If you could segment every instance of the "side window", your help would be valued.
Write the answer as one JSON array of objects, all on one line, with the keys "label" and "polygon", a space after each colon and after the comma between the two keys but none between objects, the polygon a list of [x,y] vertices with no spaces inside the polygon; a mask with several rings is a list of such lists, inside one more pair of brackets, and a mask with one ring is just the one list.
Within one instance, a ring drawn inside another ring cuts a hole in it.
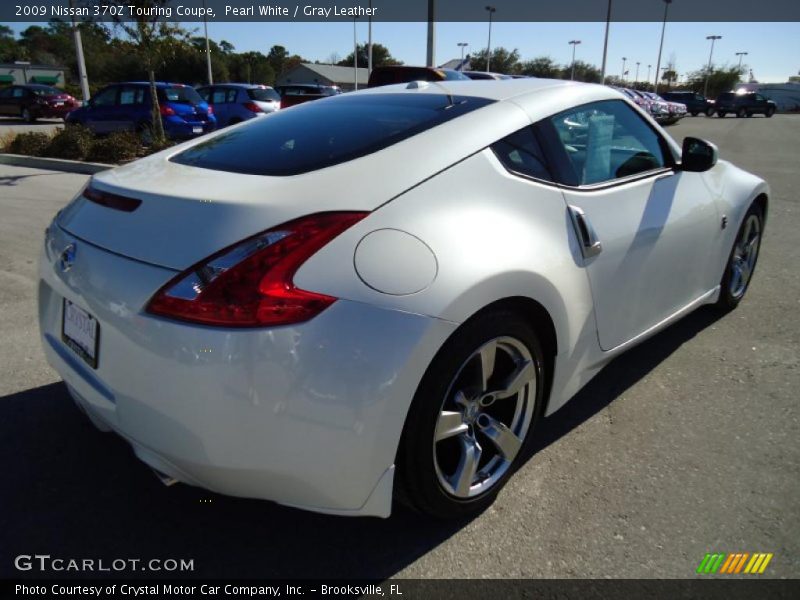
[{"label": "side window", "polygon": [[92,98],[93,106],[97,107],[104,106],[113,106],[116,102],[118,87],[110,87],[103,90]]},{"label": "side window", "polygon": [[211,104],[220,104],[226,102],[226,90],[221,88],[215,88],[211,96]]},{"label": "side window", "polygon": [[239,90],[235,88],[230,88],[232,89],[228,89],[226,93],[226,97],[225,101],[228,103],[234,103],[236,100],[237,95]]},{"label": "side window", "polygon": [[763,96],[759,94],[757,94],[756,97],[757,100],[761,102],[767,101],[765,100],[767,99]]},{"label": "side window", "polygon": [[535,135],[532,127],[526,127],[494,143],[491,148],[499,160],[509,171],[546,181],[552,181],[553,179],[548,169],[542,149]]},{"label": "side window", "polygon": [[123,87],[120,89],[119,100],[118,104],[124,106],[131,105],[140,105],[144,103],[144,93],[145,89],[142,87]]},{"label": "side window", "polygon": [[573,185],[590,185],[614,180],[661,168],[667,165],[661,139],[645,120],[624,102],[617,100],[608,100],[584,105],[561,113],[548,119],[555,130],[560,149],[567,157],[567,170],[571,172],[564,182]]},{"label": "side window", "polygon": [[198,91],[197,92],[204,101],[209,102],[210,102],[210,94],[211,88],[200,88],[196,90]]},{"label": "side window", "polygon": [[4,99],[6,98],[10,98],[12,94],[13,90],[13,88],[6,88],[4,89],[0,89],[0,98]]},{"label": "side window", "polygon": [[21,98],[25,97],[25,90],[22,88],[13,88],[12,97],[15,98]]}]

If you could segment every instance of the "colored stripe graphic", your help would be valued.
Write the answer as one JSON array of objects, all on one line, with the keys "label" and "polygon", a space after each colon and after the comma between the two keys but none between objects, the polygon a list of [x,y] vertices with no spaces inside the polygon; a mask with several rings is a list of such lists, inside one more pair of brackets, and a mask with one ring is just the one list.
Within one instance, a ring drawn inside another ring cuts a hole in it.
[{"label": "colored stripe graphic", "polygon": [[755,553],[751,554],[746,552],[742,553],[706,553],[696,570],[697,574],[763,574],[767,566],[773,557],[773,553]]}]

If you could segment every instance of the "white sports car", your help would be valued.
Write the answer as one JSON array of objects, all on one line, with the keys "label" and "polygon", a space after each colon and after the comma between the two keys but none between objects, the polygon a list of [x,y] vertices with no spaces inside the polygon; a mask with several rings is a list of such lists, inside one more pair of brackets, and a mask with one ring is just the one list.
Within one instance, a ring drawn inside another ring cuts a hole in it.
[{"label": "white sports car", "polygon": [[758,255],[769,195],[766,182],[720,159],[713,144],[687,137],[682,148],[625,96],[606,87],[536,79],[487,82],[410,83],[367,90],[309,103],[201,138],[97,176],[49,225],[40,265],[39,312],[44,350],[76,402],[100,429],[116,431],[162,479],[332,514],[389,516],[394,496],[424,512],[445,518],[474,514],[492,502],[535,438],[537,421],[557,410],[614,357],[705,303],[733,309],[745,295]]}]

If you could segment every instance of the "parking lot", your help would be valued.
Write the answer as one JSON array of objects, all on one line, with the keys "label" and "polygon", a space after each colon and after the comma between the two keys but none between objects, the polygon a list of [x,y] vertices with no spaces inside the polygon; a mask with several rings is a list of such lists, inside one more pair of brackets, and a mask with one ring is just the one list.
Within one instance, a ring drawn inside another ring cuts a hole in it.
[{"label": "parking lot", "polygon": [[69,558],[129,557],[194,559],[195,572],[183,575],[204,577],[535,578],[544,577],[691,578],[706,552],[769,552],[775,555],[763,577],[800,577],[800,430],[796,396],[800,387],[800,283],[797,266],[800,262],[800,116],[778,115],[772,118],[687,118],[667,130],[679,141],[688,134],[718,143],[722,157],[767,179],[773,189],[761,257],[748,297],[738,310],[724,317],[705,307],[615,361],[538,431],[537,453],[515,475],[492,508],[474,521],[451,523],[432,522],[398,507],[390,520],[336,518],[289,509],[266,502],[228,498],[183,485],[164,488],[118,437],[98,432],[74,406],[40,350],[36,320],[36,260],[46,224],[83,184],[87,177],[0,165],[0,434],[0,459],[5,477],[0,496],[0,576],[24,576],[13,568],[13,556],[38,553]]}]

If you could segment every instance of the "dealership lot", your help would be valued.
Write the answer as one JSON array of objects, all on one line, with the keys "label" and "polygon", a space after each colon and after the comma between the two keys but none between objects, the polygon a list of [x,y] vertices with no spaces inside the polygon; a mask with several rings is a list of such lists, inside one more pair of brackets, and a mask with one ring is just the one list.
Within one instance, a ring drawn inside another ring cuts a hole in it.
[{"label": "dealership lot", "polygon": [[766,577],[800,576],[800,472],[800,426],[797,411],[800,286],[798,279],[800,214],[798,210],[800,117],[779,115],[770,119],[688,118],[668,130],[677,140],[691,134],[718,143],[721,156],[767,179],[773,188],[760,264],[747,298],[738,310],[724,318],[704,308],[614,362],[568,405],[542,424],[537,452],[514,477],[491,509],[472,522],[443,524],[423,519],[399,508],[390,520],[334,518],[292,510],[264,502],[227,498],[184,486],[164,488],[117,437],[98,433],[74,407],[41,354],[35,318],[36,260],[45,225],[85,182],[85,176],[0,166],[0,427],[0,456],[7,480],[0,494],[0,575],[16,575],[11,560],[18,554],[42,553],[67,558],[193,558],[197,577],[691,577],[706,552],[774,552]]}]

